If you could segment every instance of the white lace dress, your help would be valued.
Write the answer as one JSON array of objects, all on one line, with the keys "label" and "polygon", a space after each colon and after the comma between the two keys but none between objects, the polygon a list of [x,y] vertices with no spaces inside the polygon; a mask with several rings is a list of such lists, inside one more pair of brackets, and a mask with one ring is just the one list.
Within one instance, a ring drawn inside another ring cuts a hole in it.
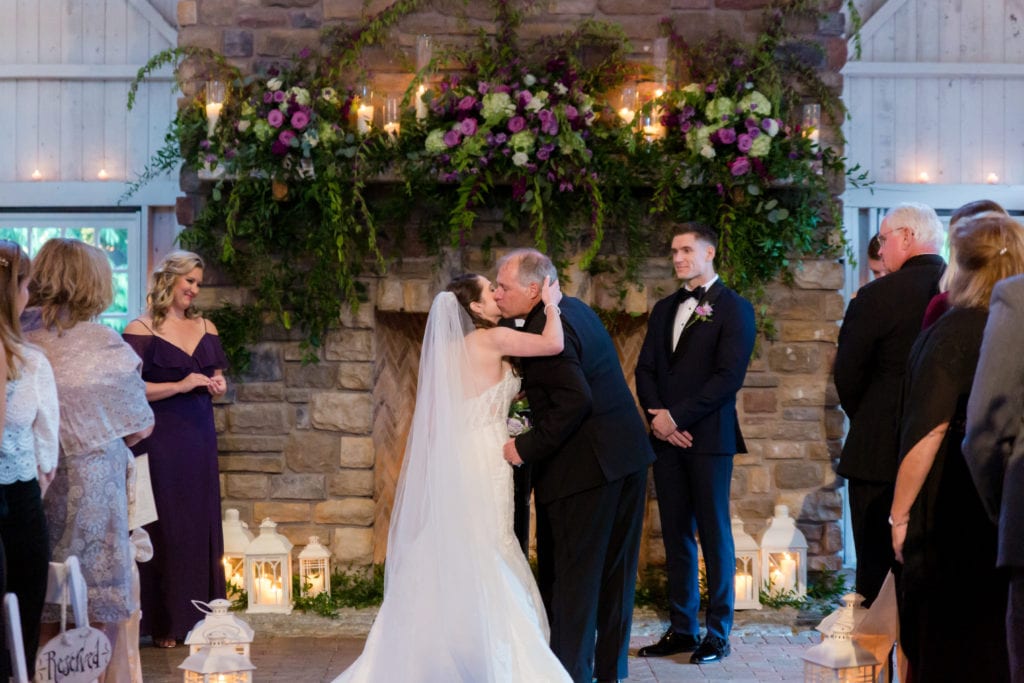
[{"label": "white lace dress", "polygon": [[[463,463],[464,482],[481,493],[474,504],[483,501],[481,509],[464,508],[460,514],[486,520],[479,538],[463,538],[457,516],[450,519],[450,529],[431,528],[440,521],[428,513],[413,517],[419,524],[410,547],[389,547],[388,563],[397,554],[399,565],[389,567],[385,599],[359,659],[334,683],[401,681],[405,683],[540,683],[572,681],[548,646],[548,626],[539,593],[528,564],[513,533],[513,499],[512,470],[502,457],[502,447],[509,437],[505,421],[510,403],[519,389],[520,380],[508,371],[500,382],[464,403],[463,431],[455,441],[459,456],[473,459]],[[432,487],[431,481],[406,481],[405,486]]]}]

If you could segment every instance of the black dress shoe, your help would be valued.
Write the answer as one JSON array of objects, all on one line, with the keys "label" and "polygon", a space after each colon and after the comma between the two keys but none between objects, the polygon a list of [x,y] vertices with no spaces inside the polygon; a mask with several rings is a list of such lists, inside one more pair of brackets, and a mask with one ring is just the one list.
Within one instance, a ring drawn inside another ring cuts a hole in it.
[{"label": "black dress shoe", "polygon": [[728,640],[717,636],[707,635],[693,653],[690,659],[691,663],[696,664],[702,664],[718,661],[728,656],[731,652],[731,648]]},{"label": "black dress shoe", "polygon": [[636,654],[641,657],[655,657],[666,656],[683,652],[689,652],[695,650],[701,642],[698,636],[678,633],[669,628],[657,643],[640,648]]}]

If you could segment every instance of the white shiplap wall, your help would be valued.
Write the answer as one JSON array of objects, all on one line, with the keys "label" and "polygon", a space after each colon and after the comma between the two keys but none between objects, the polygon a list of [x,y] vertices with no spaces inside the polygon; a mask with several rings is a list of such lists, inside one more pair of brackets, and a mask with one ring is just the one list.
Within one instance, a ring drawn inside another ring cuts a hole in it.
[{"label": "white shiplap wall", "polygon": [[862,59],[849,62],[844,70],[844,97],[852,115],[845,128],[847,157],[870,170],[877,183],[914,183],[924,171],[934,184],[983,184],[990,173],[995,173],[1003,184],[1024,184],[1024,0],[888,0],[866,21],[862,34]]},{"label": "white shiplap wall", "polygon": [[111,185],[141,173],[151,155],[160,147],[177,104],[167,73],[140,87],[135,109],[129,113],[126,108],[128,86],[135,73],[151,56],[177,43],[175,30],[147,0],[0,0],[0,183],[28,182],[37,168],[46,182],[70,183],[96,180],[101,167],[109,173]]}]

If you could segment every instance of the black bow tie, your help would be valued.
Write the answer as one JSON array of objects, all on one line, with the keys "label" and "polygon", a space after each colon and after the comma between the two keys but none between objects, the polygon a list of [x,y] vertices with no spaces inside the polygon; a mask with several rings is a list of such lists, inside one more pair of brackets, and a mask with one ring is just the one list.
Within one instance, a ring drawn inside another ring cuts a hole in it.
[{"label": "black bow tie", "polygon": [[701,286],[689,291],[683,287],[680,291],[678,303],[681,305],[691,298],[695,298],[699,302],[705,294],[705,288]]}]

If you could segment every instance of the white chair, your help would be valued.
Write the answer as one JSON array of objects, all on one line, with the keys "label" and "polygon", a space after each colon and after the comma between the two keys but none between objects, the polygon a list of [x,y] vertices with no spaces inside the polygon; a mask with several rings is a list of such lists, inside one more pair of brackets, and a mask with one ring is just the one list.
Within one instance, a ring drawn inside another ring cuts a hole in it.
[{"label": "white chair", "polygon": [[11,682],[16,683],[29,683],[20,618],[19,605],[17,597],[14,593],[7,593],[4,597],[3,602],[6,642],[6,646],[10,656],[11,666]]},{"label": "white chair", "polygon": [[49,566],[48,579],[45,601],[52,604],[57,604],[61,606],[60,632],[63,634],[67,629],[67,606],[71,606],[76,628],[89,627],[88,610],[88,591],[78,558],[72,555],[63,562],[51,562]]}]

